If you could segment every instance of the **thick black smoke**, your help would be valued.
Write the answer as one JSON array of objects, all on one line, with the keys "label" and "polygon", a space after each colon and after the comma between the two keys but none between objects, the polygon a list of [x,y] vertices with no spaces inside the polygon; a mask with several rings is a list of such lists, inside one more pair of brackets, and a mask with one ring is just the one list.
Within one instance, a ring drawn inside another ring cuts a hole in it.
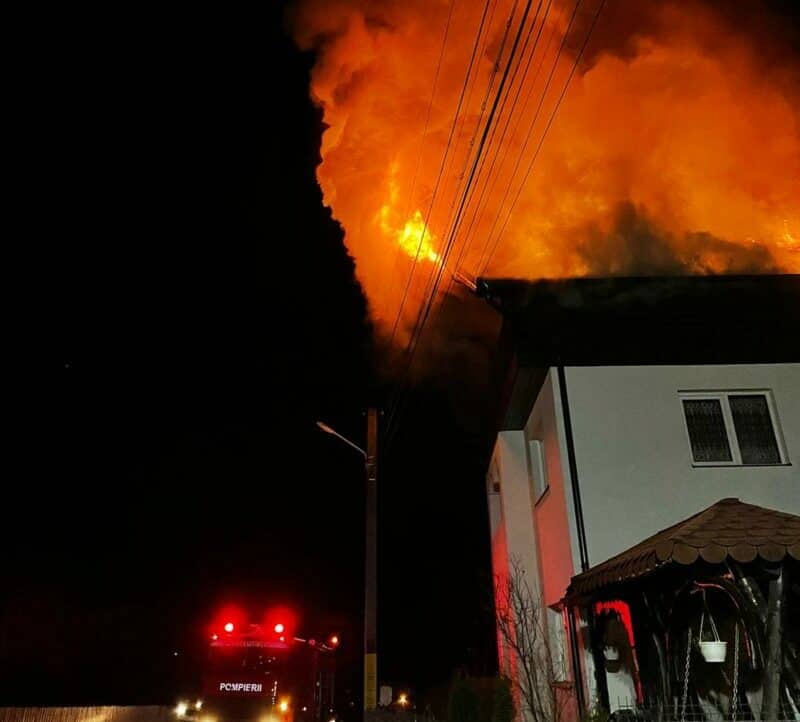
[{"label": "thick black smoke", "polygon": [[698,275],[715,273],[736,274],[759,273],[763,274],[774,273],[780,270],[768,248],[758,244],[744,245],[720,238],[706,232],[691,232],[678,237],[656,225],[642,209],[637,209],[632,203],[626,202],[617,207],[611,231],[592,224],[576,230],[574,240],[576,252],[587,268],[588,275],[598,276],[653,275]]},{"label": "thick black smoke", "polygon": [[[692,18],[692,32],[701,34],[708,51],[722,50],[728,43],[745,41],[753,50],[753,57],[767,70],[780,73],[785,71],[787,65],[797,65],[800,60],[800,4],[784,0],[679,0],[672,2],[649,0],[607,0],[583,57],[584,70],[591,68],[601,55],[610,54],[629,61],[639,55],[641,43],[650,38],[664,38],[681,31],[677,18]],[[592,19],[592,12],[579,12],[576,17],[575,37],[583,38]]]}]

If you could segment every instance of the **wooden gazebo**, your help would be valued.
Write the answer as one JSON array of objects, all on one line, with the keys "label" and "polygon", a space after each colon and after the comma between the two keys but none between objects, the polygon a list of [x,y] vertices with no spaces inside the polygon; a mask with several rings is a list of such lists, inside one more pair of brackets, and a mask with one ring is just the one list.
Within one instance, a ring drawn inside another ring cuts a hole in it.
[{"label": "wooden gazebo", "polygon": [[[731,718],[751,716],[757,719],[797,718],[800,707],[800,638],[797,634],[800,608],[800,517],[727,498],[573,578],[567,596],[567,605],[579,609],[588,623],[589,643],[595,663],[599,702],[608,708],[604,655],[604,618],[616,613],[629,630],[631,669],[638,691],[638,702],[667,712],[687,703],[689,675],[683,673],[693,659],[700,660],[692,694],[699,699],[705,694],[716,700],[730,700],[720,713]],[[700,654],[704,634],[709,634],[713,624],[713,633],[732,653],[726,663],[706,665]]]}]

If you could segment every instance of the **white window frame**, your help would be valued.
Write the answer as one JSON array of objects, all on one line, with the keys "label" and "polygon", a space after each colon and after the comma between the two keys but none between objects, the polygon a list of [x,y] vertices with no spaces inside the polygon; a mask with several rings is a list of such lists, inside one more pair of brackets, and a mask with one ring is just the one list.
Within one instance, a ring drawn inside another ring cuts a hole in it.
[{"label": "white window frame", "polygon": [[[679,391],[679,400],[686,438],[692,461],[692,467],[716,467],[725,466],[742,467],[775,466],[788,465],[789,462],[772,392],[768,389],[737,389],[722,391]],[[775,437],[780,460],[773,464],[743,464],[728,397],[740,395],[763,395],[766,400],[773,432]],[[724,424],[732,457],[731,461],[713,461],[701,462],[695,460],[683,400],[718,400],[722,411]]]},{"label": "white window frame", "polygon": [[566,623],[564,609],[557,606],[544,607],[550,658],[555,683],[571,681],[570,670],[567,656],[569,631]]},{"label": "white window frame", "polygon": [[544,441],[537,439],[528,439],[529,473],[530,487],[532,492],[533,502],[535,505],[546,494],[549,489],[549,482],[544,450]]}]

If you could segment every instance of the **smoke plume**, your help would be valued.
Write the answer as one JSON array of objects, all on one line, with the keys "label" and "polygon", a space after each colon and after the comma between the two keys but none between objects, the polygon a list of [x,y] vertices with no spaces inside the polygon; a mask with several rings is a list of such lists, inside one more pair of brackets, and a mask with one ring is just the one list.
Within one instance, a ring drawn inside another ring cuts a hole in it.
[{"label": "smoke plume", "polygon": [[[762,2],[607,0],[594,25],[599,0],[535,0],[522,26],[525,0],[335,0],[297,0],[289,19],[298,45],[316,52],[310,93],[323,110],[325,124],[318,177],[327,204],[342,225],[375,319],[384,329],[408,329],[439,272],[446,285],[454,272],[535,279],[593,275],[800,272],[800,70],[792,27]],[[501,87],[492,126],[481,149],[481,136]]]}]

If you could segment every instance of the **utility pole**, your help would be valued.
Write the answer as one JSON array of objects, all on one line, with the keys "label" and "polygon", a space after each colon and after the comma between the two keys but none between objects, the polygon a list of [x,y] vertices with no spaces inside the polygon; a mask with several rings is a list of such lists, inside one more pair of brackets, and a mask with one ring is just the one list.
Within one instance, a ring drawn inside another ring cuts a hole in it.
[{"label": "utility pole", "polygon": [[377,491],[378,413],[376,408],[370,408],[367,413],[366,495],[365,585],[364,656],[364,715],[366,720],[368,713],[376,708],[377,704]]},{"label": "utility pole", "polygon": [[377,706],[377,517],[377,477],[378,411],[371,407],[367,412],[367,449],[365,450],[323,422],[317,420],[316,425],[325,433],[333,435],[362,455],[365,460],[365,479],[366,483],[365,504],[365,574],[364,578],[365,594],[364,621],[364,676],[363,705],[365,722]]}]

